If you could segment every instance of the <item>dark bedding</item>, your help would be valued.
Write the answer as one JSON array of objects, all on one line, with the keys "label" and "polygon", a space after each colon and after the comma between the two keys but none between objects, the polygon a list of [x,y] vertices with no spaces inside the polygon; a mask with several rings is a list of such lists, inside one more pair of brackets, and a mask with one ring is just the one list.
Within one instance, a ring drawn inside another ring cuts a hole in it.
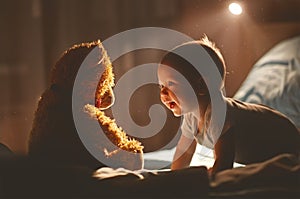
[{"label": "dark bedding", "polygon": [[300,198],[300,167],[299,158],[292,155],[286,154],[282,154],[264,162],[250,165],[242,168],[237,168],[230,170],[224,171],[217,174],[214,179],[211,180],[210,185],[211,189],[209,195],[216,197],[240,197],[245,196],[254,198],[255,196],[266,197],[268,196],[274,198]]},{"label": "dark bedding", "polygon": [[109,168],[102,168],[95,172],[92,170],[84,167],[64,166],[52,164],[38,163],[31,160],[25,157],[6,156],[1,158],[0,165],[0,198],[79,198],[300,198],[300,166],[299,159],[293,155],[283,154],[267,161],[221,172],[210,178],[207,171],[206,167],[193,167],[176,171],[162,170],[164,171],[136,171],[134,172],[123,169],[116,170]]},{"label": "dark bedding", "polygon": [[155,172],[143,172],[139,175],[135,172],[130,172],[127,170],[115,170],[111,169],[110,173],[114,173],[114,177],[99,178],[94,176],[94,171],[85,167],[61,165],[52,165],[41,163],[37,163],[24,157],[19,157],[7,158],[1,158],[0,165],[0,198],[92,198],[192,198],[198,196],[207,196],[209,188],[209,184],[206,167],[202,167],[192,168],[184,170],[172,172],[166,171],[157,173]]}]

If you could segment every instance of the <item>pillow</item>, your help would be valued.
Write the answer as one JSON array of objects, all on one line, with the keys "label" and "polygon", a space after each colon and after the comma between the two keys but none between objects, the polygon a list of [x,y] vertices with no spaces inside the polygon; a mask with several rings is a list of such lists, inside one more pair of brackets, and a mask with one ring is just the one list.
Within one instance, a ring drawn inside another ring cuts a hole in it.
[{"label": "pillow", "polygon": [[246,102],[266,105],[283,113],[300,129],[300,62],[300,35],[283,41],[276,45],[262,57],[258,61],[254,66],[241,86],[233,98]]}]

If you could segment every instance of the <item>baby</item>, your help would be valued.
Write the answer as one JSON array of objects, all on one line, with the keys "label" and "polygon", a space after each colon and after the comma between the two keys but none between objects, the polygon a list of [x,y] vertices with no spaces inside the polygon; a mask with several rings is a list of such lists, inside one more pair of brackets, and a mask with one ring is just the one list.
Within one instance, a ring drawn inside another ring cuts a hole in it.
[{"label": "baby", "polygon": [[[196,147],[197,142],[210,148],[214,149],[215,159],[214,166],[210,169],[214,173],[223,170],[233,168],[233,161],[243,164],[247,164],[261,162],[283,153],[291,153],[299,155],[300,147],[300,135],[297,129],[287,117],[277,111],[265,106],[246,103],[224,96],[223,93],[226,70],[224,60],[219,50],[205,35],[201,40],[185,43],[175,48],[164,56],[161,61],[158,68],[158,80],[161,88],[160,95],[161,100],[166,107],[172,111],[175,116],[183,116],[183,120],[181,128],[182,134],[178,142],[171,169],[181,169],[189,166]],[[213,101],[211,92],[218,93],[214,97],[218,96],[226,108],[224,124],[218,133],[215,120],[212,116],[212,108]],[[219,78],[216,76],[212,76],[210,72],[206,73],[204,76],[199,74],[197,67],[203,70],[209,71],[211,67],[217,67],[220,76],[218,86],[212,85],[213,80]],[[200,61],[201,64],[194,66],[186,59],[182,56],[182,52],[187,53],[188,57]],[[212,64],[206,61],[209,58]]]}]

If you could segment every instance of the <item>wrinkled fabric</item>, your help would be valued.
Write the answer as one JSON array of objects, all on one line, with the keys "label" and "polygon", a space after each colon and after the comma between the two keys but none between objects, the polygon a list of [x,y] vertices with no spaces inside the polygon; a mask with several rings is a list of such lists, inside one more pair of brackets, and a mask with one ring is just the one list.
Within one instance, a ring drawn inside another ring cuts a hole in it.
[{"label": "wrinkled fabric", "polygon": [[300,130],[300,56],[300,35],[283,41],[276,45],[262,57],[257,62],[249,73],[242,85],[233,97],[239,100],[252,103],[263,104],[273,108],[281,112],[291,119]]},{"label": "wrinkled fabric", "polygon": [[210,193],[211,196],[225,197],[242,196],[266,196],[281,197],[286,198],[291,197],[296,198],[300,196],[300,163],[299,158],[294,155],[286,154],[281,154],[271,159],[261,163],[254,164],[248,165],[244,167],[227,170],[217,173],[210,181],[211,192]]}]

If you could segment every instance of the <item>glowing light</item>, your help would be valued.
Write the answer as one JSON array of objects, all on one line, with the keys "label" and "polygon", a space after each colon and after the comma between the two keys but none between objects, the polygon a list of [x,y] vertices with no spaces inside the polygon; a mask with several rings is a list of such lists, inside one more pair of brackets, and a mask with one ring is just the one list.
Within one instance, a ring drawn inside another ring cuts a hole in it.
[{"label": "glowing light", "polygon": [[241,6],[237,3],[231,3],[228,8],[231,13],[235,15],[240,15],[242,12],[243,11]]}]

